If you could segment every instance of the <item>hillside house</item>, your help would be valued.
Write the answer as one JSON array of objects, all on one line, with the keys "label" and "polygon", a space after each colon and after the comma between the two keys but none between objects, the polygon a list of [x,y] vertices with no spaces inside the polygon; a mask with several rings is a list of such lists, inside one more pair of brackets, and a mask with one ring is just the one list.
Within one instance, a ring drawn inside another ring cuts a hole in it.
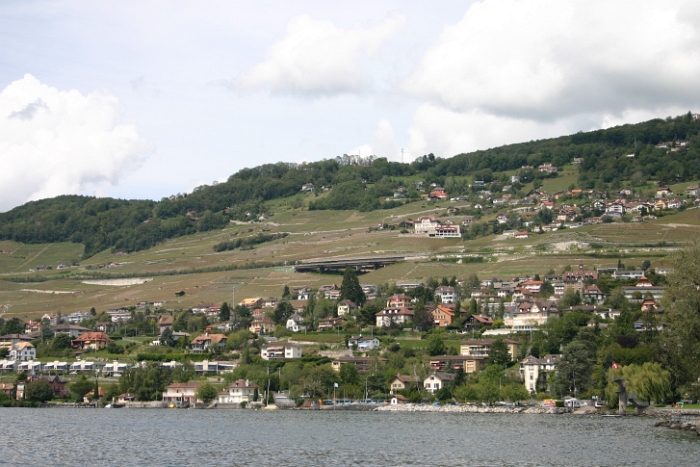
[{"label": "hillside house", "polygon": [[436,392],[442,388],[448,385],[454,378],[454,374],[446,373],[435,373],[430,375],[424,379],[423,384],[425,390],[432,394]]},{"label": "hillside house", "polygon": [[85,332],[77,338],[72,340],[71,343],[72,348],[84,350],[100,350],[106,348],[108,344],[111,340],[105,332]]},{"label": "hillside house", "polygon": [[440,305],[430,311],[431,319],[434,327],[444,327],[451,326],[455,319],[455,311],[451,308],[444,305]]},{"label": "hillside house", "polygon": [[337,313],[339,318],[346,315],[350,315],[354,314],[358,307],[352,300],[344,299],[338,303],[337,308]]},{"label": "hillside house", "polygon": [[359,351],[367,351],[380,348],[380,342],[378,338],[373,336],[364,336],[361,335],[357,336],[352,336],[348,339],[348,343],[347,345],[348,349],[351,349]]},{"label": "hillside house", "polygon": [[384,327],[401,326],[412,320],[414,315],[413,311],[405,307],[394,307],[390,308],[385,308],[376,314],[376,327]]},{"label": "hillside house", "polygon": [[298,344],[287,342],[275,342],[271,343],[266,343],[261,346],[261,358],[264,360],[284,360],[298,358],[302,358],[302,347]]},{"label": "hillside house", "polygon": [[221,351],[225,349],[227,338],[224,334],[213,334],[205,333],[193,339],[190,345],[190,348],[193,353],[199,353],[217,351]]},{"label": "hillside house", "polygon": [[455,288],[450,286],[440,286],[435,289],[434,296],[439,299],[441,303],[446,304],[454,304],[459,298],[459,294]]}]

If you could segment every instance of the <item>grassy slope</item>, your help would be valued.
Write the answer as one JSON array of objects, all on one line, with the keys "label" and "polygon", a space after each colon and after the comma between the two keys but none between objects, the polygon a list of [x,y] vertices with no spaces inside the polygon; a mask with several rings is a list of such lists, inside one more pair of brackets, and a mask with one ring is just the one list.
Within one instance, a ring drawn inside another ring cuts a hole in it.
[{"label": "grassy slope", "polygon": [[[116,254],[106,251],[79,263],[80,267],[36,273],[28,272],[39,265],[69,264],[81,257],[82,246],[74,244],[25,245],[7,241],[0,242],[0,305],[10,305],[5,317],[35,318],[48,311],[67,313],[94,307],[99,311],[144,300],[166,300],[172,308],[193,306],[199,303],[230,301],[233,284],[237,284],[236,301],[248,296],[279,296],[284,286],[318,285],[341,281],[341,276],[314,274],[295,274],[288,268],[272,268],[175,275],[154,275],[152,281],[140,285],[124,286],[87,285],[70,277],[76,273],[135,274],[144,277],[168,271],[241,264],[251,261],[283,262],[317,258],[389,254],[426,255],[451,255],[482,251],[494,261],[483,263],[459,264],[447,262],[404,262],[363,275],[362,282],[379,284],[403,280],[424,280],[428,277],[457,276],[461,278],[473,273],[483,277],[503,277],[559,270],[582,259],[588,267],[612,266],[618,262],[616,258],[593,258],[576,248],[592,243],[601,244],[607,252],[625,251],[639,258],[625,261],[630,264],[641,263],[649,244],[686,242],[695,238],[700,230],[700,210],[693,209],[641,224],[605,224],[534,236],[526,241],[491,236],[464,243],[457,239],[441,240],[399,234],[398,230],[368,232],[368,228],[426,214],[445,215],[447,207],[460,203],[436,203],[414,202],[392,210],[363,213],[352,211],[310,211],[291,208],[291,198],[270,203],[269,210],[275,214],[267,223],[231,225],[221,230],[169,240],[149,250],[128,254]],[[212,245],[231,238],[257,234],[262,231],[290,233],[287,238],[257,246],[254,250],[213,253]],[[18,276],[55,275],[60,272],[60,278],[44,282],[26,283],[2,281],[2,276]],[[545,182],[548,192],[566,188],[572,182],[566,172],[561,178]],[[665,264],[664,256],[670,250],[665,250],[650,257],[655,265]],[[113,262],[124,263],[114,268],[98,269],[100,264]],[[533,246],[545,243],[546,252],[535,252]],[[175,292],[186,291],[185,297],[176,297]],[[307,202],[314,196],[305,196]]]}]

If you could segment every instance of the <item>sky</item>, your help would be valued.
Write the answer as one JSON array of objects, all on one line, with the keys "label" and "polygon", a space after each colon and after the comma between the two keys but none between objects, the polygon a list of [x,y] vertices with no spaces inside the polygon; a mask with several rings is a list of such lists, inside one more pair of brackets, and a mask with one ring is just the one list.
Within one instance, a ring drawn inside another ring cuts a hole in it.
[{"label": "sky", "polygon": [[79,0],[3,0],[0,4],[0,213],[31,200],[66,194],[158,199],[228,178],[238,170],[266,163],[316,161],[351,153],[408,162],[427,153],[446,158],[468,151],[700,111],[700,3],[696,0],[542,0],[422,1],[356,0],[349,2],[308,0],[270,1],[149,0],[106,2]]}]

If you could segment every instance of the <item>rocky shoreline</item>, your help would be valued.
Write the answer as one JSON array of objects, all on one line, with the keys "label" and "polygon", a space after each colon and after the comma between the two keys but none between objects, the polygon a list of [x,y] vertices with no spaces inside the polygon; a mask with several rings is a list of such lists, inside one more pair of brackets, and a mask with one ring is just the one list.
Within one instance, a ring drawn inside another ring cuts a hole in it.
[{"label": "rocky shoreline", "polygon": [[543,407],[539,406],[533,407],[506,407],[502,406],[488,407],[468,405],[442,405],[438,406],[428,405],[403,404],[401,405],[384,405],[374,408],[374,411],[385,412],[432,412],[455,413],[488,413],[511,414],[561,414],[570,413],[569,409],[562,407]]}]

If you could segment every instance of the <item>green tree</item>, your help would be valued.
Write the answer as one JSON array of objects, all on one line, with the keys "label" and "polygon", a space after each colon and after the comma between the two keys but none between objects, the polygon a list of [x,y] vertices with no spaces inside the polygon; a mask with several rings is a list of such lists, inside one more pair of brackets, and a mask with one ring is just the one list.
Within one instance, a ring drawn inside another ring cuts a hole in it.
[{"label": "green tree", "polygon": [[354,268],[350,267],[346,268],[340,290],[340,300],[346,299],[351,300],[359,306],[362,306],[365,302],[366,298],[361,286]]},{"label": "green tree", "polygon": [[661,343],[660,361],[670,371],[672,387],[676,395],[685,394],[695,398],[700,398],[700,387],[697,383],[700,371],[700,304],[700,241],[696,240],[692,245],[674,254],[672,262],[675,271],[668,276],[668,287],[662,302],[666,308],[667,333]]},{"label": "green tree", "polygon": [[274,315],[274,320],[276,324],[286,324],[287,319],[294,313],[294,307],[287,301],[283,301],[285,300],[279,302],[275,310]]},{"label": "green tree", "polygon": [[231,313],[230,308],[227,302],[223,302],[220,308],[219,317],[220,321],[225,322],[225,321],[229,321],[231,317]]},{"label": "green tree", "polygon": [[167,327],[161,334],[159,338],[159,340],[160,344],[164,346],[173,347],[175,344],[175,340],[173,337],[173,332],[171,328]]},{"label": "green tree", "polygon": [[360,383],[360,378],[359,371],[356,365],[351,363],[347,363],[342,365],[340,369],[340,376],[343,382],[347,384],[354,384],[356,385]]},{"label": "green tree", "polygon": [[414,309],[413,326],[415,329],[421,332],[424,332],[432,328],[432,317],[430,313],[426,308],[421,300]]},{"label": "green tree", "polygon": [[511,362],[511,358],[508,352],[508,345],[504,341],[502,337],[497,337],[493,342],[490,347],[487,362],[490,365],[496,365],[502,367],[510,363]]},{"label": "green tree", "polygon": [[477,275],[473,273],[469,275],[466,281],[465,286],[470,289],[479,289],[481,285],[480,279],[479,279],[478,275]]},{"label": "green tree", "polygon": [[580,305],[582,301],[580,293],[572,288],[567,288],[565,291],[563,296],[559,299],[558,303],[558,307],[561,309],[567,308]]},{"label": "green tree", "polygon": [[55,335],[51,343],[51,348],[54,350],[61,350],[70,348],[71,344],[71,338],[68,334],[60,333]]},{"label": "green tree", "polygon": [[208,403],[217,398],[218,392],[217,388],[209,382],[204,382],[197,390],[197,398],[201,400],[205,403]]},{"label": "green tree", "polygon": [[51,339],[54,337],[55,333],[53,328],[50,324],[50,322],[47,318],[42,320],[41,329],[41,335],[42,339],[46,340]]},{"label": "green tree", "polygon": [[282,297],[283,299],[287,299],[291,298],[291,293],[289,288],[288,285],[285,285],[283,290]]},{"label": "green tree", "polygon": [[94,389],[94,382],[84,377],[75,382],[71,384],[71,392],[75,397],[77,401],[82,401],[85,395]]},{"label": "green tree", "polygon": [[435,333],[430,335],[426,348],[428,354],[432,356],[443,355],[446,353],[446,347],[444,341],[442,337],[439,333]]},{"label": "green tree", "polygon": [[39,379],[31,382],[26,385],[25,389],[24,396],[26,400],[41,402],[46,402],[53,399],[54,395],[53,391],[49,382],[43,379]]},{"label": "green tree", "polygon": [[590,347],[585,343],[579,340],[570,342],[564,349],[562,358],[558,364],[553,383],[555,389],[555,393],[559,395],[572,394],[576,395],[587,390],[590,385],[592,369],[595,360],[590,353]]},{"label": "green tree", "polygon": [[188,361],[184,361],[179,365],[174,368],[172,372],[172,376],[173,382],[189,382],[195,375],[195,370],[193,364]]},{"label": "green tree", "polygon": [[656,402],[662,402],[671,396],[670,373],[662,368],[658,363],[651,362],[647,362],[642,365],[631,365],[622,368],[624,377],[627,381],[627,388],[629,392],[636,393],[639,398],[651,404],[652,400]]}]

